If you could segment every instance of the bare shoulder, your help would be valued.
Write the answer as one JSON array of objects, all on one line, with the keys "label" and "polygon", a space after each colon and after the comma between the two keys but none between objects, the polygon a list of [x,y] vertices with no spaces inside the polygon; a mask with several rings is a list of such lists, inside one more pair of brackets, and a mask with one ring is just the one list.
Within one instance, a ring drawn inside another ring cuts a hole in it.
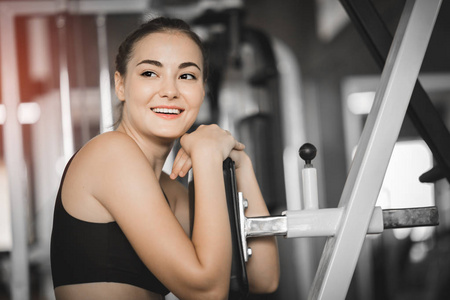
[{"label": "bare shoulder", "polygon": [[125,133],[117,132],[114,131],[101,134],[89,141],[79,152],[75,157],[74,162],[84,169],[84,173],[88,172],[100,179],[105,177],[98,175],[119,173],[123,172],[132,173],[137,168],[147,167],[146,170],[152,172],[145,156],[135,141]]},{"label": "bare shoulder", "polygon": [[146,157],[137,144],[131,137],[124,133],[118,132],[106,132],[94,138],[81,149],[79,155],[84,167],[90,170],[97,178],[110,184],[116,184],[125,179],[125,176],[137,177],[143,174],[154,174],[153,170],[150,165]]},{"label": "bare shoulder", "polygon": [[[109,212],[105,209],[103,200],[113,199],[112,195],[118,192],[118,189],[127,188],[125,184],[122,185],[123,179],[126,174],[131,177],[128,173],[137,167],[145,168],[148,164],[143,153],[135,142],[125,134],[118,132],[109,132],[100,135],[94,138],[78,151],[74,158],[67,172],[64,182],[62,193],[63,202],[66,210],[74,216],[87,221],[100,222],[104,222],[111,221],[113,218]],[[145,170],[146,173],[153,172],[149,166]]]},{"label": "bare shoulder", "polygon": [[[135,141],[131,137],[124,133],[113,131],[98,135],[87,143],[80,151],[80,155],[97,158],[100,157],[110,158],[117,155],[122,155],[126,153],[133,154],[140,154],[139,157],[143,158],[143,155]],[[121,158],[127,159],[127,155]],[[128,156],[132,157],[135,155],[130,155]]]}]

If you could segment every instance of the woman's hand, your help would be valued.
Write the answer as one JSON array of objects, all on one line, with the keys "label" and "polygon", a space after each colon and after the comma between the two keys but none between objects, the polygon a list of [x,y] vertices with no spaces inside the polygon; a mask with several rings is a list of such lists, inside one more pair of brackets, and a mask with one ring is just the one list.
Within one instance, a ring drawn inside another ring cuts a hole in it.
[{"label": "woman's hand", "polygon": [[192,162],[190,157],[183,148],[180,148],[176,156],[172,167],[172,171],[170,175],[171,180],[175,180],[178,176],[183,177],[187,174],[192,167]]},{"label": "woman's hand", "polygon": [[245,147],[242,143],[238,142],[231,134],[230,132],[222,129],[216,125],[201,125],[197,130],[190,134],[185,134],[180,140],[182,147],[178,152],[175,158],[170,178],[175,179],[177,176],[184,177],[192,167],[192,162],[191,157],[194,152],[197,152],[201,155],[211,155],[215,153],[220,154],[223,160],[229,157],[240,162],[242,154]]},{"label": "woman's hand", "polygon": [[229,157],[234,161],[235,165],[235,169],[237,170],[242,167],[246,166],[251,167],[252,165],[251,161],[249,157],[245,151],[232,150],[230,153]]},{"label": "woman's hand", "polygon": [[[172,171],[169,177],[173,180],[178,177],[184,177],[189,171],[192,167],[192,162],[190,156],[185,152],[183,148],[180,148],[175,159],[172,167]],[[248,156],[244,151],[240,150],[232,150],[229,156],[235,163],[235,168],[238,169],[243,165],[249,163],[251,164],[250,158]]]},{"label": "woman's hand", "polygon": [[214,124],[212,125],[201,125],[193,132],[189,134],[187,133],[182,136],[180,140],[181,145],[185,152],[191,157],[195,154],[208,155],[219,153],[224,161],[229,155],[232,150],[242,150],[246,147],[234,138],[229,131],[224,130]]}]

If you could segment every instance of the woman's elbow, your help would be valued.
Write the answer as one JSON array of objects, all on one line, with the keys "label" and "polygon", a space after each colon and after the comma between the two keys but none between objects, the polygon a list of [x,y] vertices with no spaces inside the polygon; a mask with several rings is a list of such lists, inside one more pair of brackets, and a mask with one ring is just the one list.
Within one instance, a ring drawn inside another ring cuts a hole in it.
[{"label": "woman's elbow", "polygon": [[273,280],[267,285],[265,293],[270,294],[268,293],[273,293],[278,289],[279,283],[279,275],[277,278]]},{"label": "woman's elbow", "polygon": [[175,295],[181,299],[203,300],[224,300],[228,299],[228,289],[226,290],[218,288],[216,289],[212,288],[210,289],[199,291],[189,291],[191,292],[183,291],[182,293],[178,294],[179,293],[174,293]]},{"label": "woman's elbow", "polygon": [[183,288],[179,286],[172,291],[175,295],[181,299],[204,300],[224,300],[228,299],[229,285],[229,277],[228,280],[212,280],[204,278],[203,280],[197,281],[193,284],[186,286]]},{"label": "woman's elbow", "polygon": [[279,272],[275,272],[269,278],[269,276],[264,278],[264,280],[258,280],[260,281],[253,283],[255,284],[250,284],[250,292],[254,294],[268,294],[273,293],[278,289],[279,283]]}]

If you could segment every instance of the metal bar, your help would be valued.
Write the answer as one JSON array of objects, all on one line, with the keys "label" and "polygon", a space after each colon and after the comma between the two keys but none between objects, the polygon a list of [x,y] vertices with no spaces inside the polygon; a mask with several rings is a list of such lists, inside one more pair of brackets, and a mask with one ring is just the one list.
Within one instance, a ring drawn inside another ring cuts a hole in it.
[{"label": "metal bar", "polygon": [[104,54],[108,52],[107,38],[106,23],[106,15],[98,15],[96,19],[97,30],[98,52],[99,61],[100,77],[100,87],[101,109],[101,113],[100,132],[111,131],[113,124],[113,114],[111,98],[111,90],[109,65],[108,60],[108,56]]},{"label": "metal bar", "polygon": [[239,227],[240,233],[241,243],[245,262],[248,262],[249,256],[248,246],[246,236],[246,223],[245,221],[246,219],[244,211],[248,204],[247,200],[244,199],[243,195],[240,191],[238,194],[238,212],[239,216],[238,217],[240,228]]},{"label": "metal bar", "polygon": [[271,236],[280,235],[286,235],[288,230],[287,223],[287,216],[273,216],[271,217],[262,217],[246,218],[245,223],[246,231],[246,235],[248,238],[253,237]]},{"label": "metal bar", "polygon": [[340,221],[343,214],[343,208],[330,208],[326,209],[309,210],[287,211],[285,213],[287,217],[287,238],[303,237],[310,236],[308,237],[323,236],[334,236],[338,227]]},{"label": "metal bar", "polygon": [[304,209],[318,210],[319,206],[318,194],[317,175],[317,170],[311,165],[307,165],[302,171],[302,177],[303,201],[303,205]]},{"label": "metal bar", "polygon": [[[247,238],[269,236],[284,236],[288,238],[334,236],[336,232],[344,210],[341,206],[342,208],[309,210],[286,211],[282,216],[258,217],[244,218],[245,230],[244,236]],[[439,225],[439,216],[437,207],[424,207],[393,209],[383,210],[379,207],[375,207],[367,230],[367,234],[377,234],[382,233],[384,229],[405,228],[424,226],[435,226]]]},{"label": "metal bar", "polygon": [[60,89],[61,115],[63,139],[63,153],[65,162],[69,161],[74,152],[74,144],[73,129],[71,107],[70,86],[68,65],[67,48],[67,16],[62,14],[57,17],[56,23],[58,30],[59,54]]},{"label": "metal bar", "polygon": [[0,4],[8,9],[12,13],[17,16],[18,15],[45,14],[55,14],[65,12],[73,14],[112,14],[141,13],[149,9],[151,0],[129,0],[125,1],[121,0],[108,0],[106,6],[104,0],[77,0],[69,1],[41,0],[39,1],[5,1]]},{"label": "metal bar", "polygon": [[93,14],[111,14],[118,13],[122,14],[131,13],[140,13],[144,12],[149,9],[150,3],[152,1],[146,0],[129,0],[125,1],[121,0],[107,0],[107,6],[104,0],[78,0],[74,1],[68,1],[68,13]]},{"label": "metal bar", "polygon": [[17,117],[17,108],[20,103],[20,98],[18,80],[17,54],[15,34],[14,15],[9,12],[4,6],[0,6],[0,54],[2,75],[1,79],[3,103],[6,109],[6,121],[3,126],[3,133],[4,153],[8,176],[9,191],[11,206],[12,249],[11,254],[12,273],[11,284],[12,300],[25,300],[30,298],[29,285],[28,254],[27,211],[27,181],[26,168],[23,147],[23,141],[22,128]]},{"label": "metal bar", "polygon": [[422,62],[440,6],[442,0],[418,1],[406,2],[388,58],[382,74],[380,83],[372,110],[367,119],[340,201],[339,206],[344,208],[344,213],[336,236],[328,238],[324,250],[308,299],[345,299],[346,294],[362,247],[377,198],[395,143],[397,139]]},{"label": "metal bar", "polygon": [[[245,238],[268,236],[276,236],[280,235],[288,238],[311,237],[327,237],[335,235],[341,218],[343,214],[343,208],[336,208],[332,209],[305,210],[287,211],[282,216],[260,217],[244,218],[245,229],[244,234]],[[383,220],[384,213],[380,207],[375,207],[368,227],[367,234],[377,234],[382,233],[384,228],[383,224],[387,222]],[[422,221],[417,221],[417,223],[426,224]],[[427,215],[424,211],[422,215]],[[424,226],[422,225],[414,225],[417,226]]]},{"label": "metal bar", "polygon": [[383,210],[383,221],[384,229],[401,228],[405,228],[423,226],[435,226],[439,225],[439,216],[437,207],[422,207],[418,208],[398,209]]},{"label": "metal bar", "polygon": [[[317,141],[316,126],[306,126],[312,123],[307,121],[309,116],[311,121],[316,122],[318,118],[311,117],[316,114],[309,109],[308,115],[305,110],[307,102],[303,98],[304,90],[302,85],[301,70],[294,54],[284,43],[277,39],[272,37],[272,44],[278,71],[279,81],[279,106],[282,117],[280,118],[282,131],[283,155],[283,167],[287,210],[296,210],[302,208],[301,199],[301,168],[300,161],[298,157],[298,147],[307,141],[306,132],[308,132],[308,138]],[[298,278],[296,290],[298,290],[298,298],[302,299],[306,299],[308,291],[311,285],[317,267],[315,261],[317,260],[315,242],[310,239],[297,239],[291,242],[292,255],[289,259],[289,261],[295,271],[293,275]]]},{"label": "metal bar", "polygon": [[56,5],[54,0],[46,1],[7,1],[0,3],[1,9],[9,13],[14,16],[36,14],[54,14],[58,12],[58,9]]},{"label": "metal bar", "polygon": [[299,67],[295,57],[291,50],[285,44],[275,38],[273,41],[273,47],[278,69],[280,89],[280,108],[282,117],[281,120],[281,126],[283,134],[283,164],[287,210],[294,210],[301,209],[301,168],[298,157],[298,147],[306,142],[305,126],[304,121],[305,118],[304,99],[302,98],[303,90],[300,84],[302,81]]},{"label": "metal bar", "polygon": [[[417,81],[410,102],[407,113],[421,136],[427,144],[432,152],[439,166],[440,172],[450,181],[450,150],[450,134],[445,124],[441,118],[438,112],[431,102],[427,94],[419,81]],[[359,32],[376,62],[381,68],[384,66],[392,40],[392,36],[370,0],[340,0],[347,12],[353,24]]]}]

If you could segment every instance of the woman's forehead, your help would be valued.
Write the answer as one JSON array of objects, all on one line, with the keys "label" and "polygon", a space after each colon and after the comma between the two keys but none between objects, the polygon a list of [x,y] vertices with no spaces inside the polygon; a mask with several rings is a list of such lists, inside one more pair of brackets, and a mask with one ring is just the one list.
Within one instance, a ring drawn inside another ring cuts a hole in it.
[{"label": "woman's forehead", "polygon": [[145,59],[162,60],[170,62],[171,61],[183,61],[181,62],[192,61],[200,65],[202,65],[203,59],[202,53],[198,45],[189,37],[186,34],[178,32],[161,32],[156,33],[152,33],[144,37],[136,43],[131,60],[133,61]]}]

